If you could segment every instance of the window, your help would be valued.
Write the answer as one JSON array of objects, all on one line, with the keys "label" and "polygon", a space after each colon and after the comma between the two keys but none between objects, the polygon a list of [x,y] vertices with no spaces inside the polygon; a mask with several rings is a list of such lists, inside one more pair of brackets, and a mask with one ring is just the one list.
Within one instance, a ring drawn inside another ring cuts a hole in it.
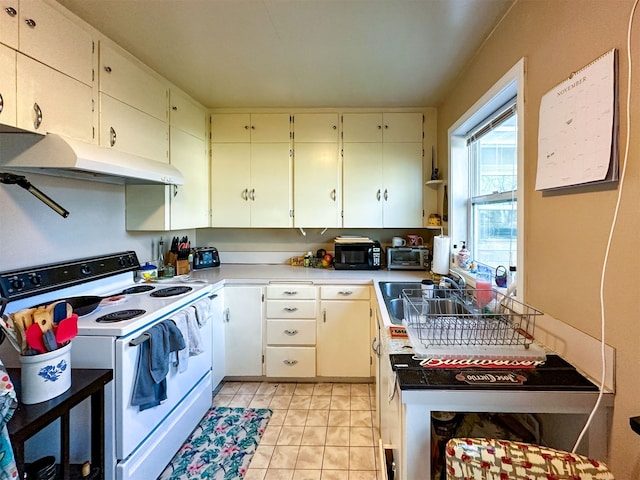
[{"label": "window", "polygon": [[[495,271],[497,266],[517,266],[517,296],[522,298],[524,272],[523,257],[524,219],[523,139],[524,125],[523,111],[524,103],[524,80],[525,62],[522,58],[449,128],[449,207],[448,232],[452,245],[460,246],[465,241],[474,261]],[[467,279],[473,284],[474,278],[470,274]]]},{"label": "window", "polygon": [[468,217],[471,223],[469,244],[472,256],[477,262],[487,265],[494,269],[500,265],[507,266],[515,266],[517,258],[517,134],[517,122],[516,103],[514,98],[506,105],[499,109],[466,136],[470,177],[470,188],[468,204]]}]

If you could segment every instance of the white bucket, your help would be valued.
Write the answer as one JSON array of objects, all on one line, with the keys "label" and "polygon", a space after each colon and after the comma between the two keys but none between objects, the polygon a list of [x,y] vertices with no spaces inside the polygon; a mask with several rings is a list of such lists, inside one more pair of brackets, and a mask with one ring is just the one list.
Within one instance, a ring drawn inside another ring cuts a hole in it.
[{"label": "white bucket", "polygon": [[25,404],[34,404],[49,400],[62,394],[71,387],[71,364],[70,360],[71,342],[65,346],[43,354],[24,356],[20,355],[21,367],[21,401]]}]

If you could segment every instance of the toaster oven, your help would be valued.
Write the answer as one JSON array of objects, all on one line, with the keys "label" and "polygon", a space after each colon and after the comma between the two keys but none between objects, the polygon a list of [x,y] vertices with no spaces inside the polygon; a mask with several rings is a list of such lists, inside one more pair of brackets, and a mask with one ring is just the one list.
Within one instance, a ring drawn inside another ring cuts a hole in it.
[{"label": "toaster oven", "polygon": [[389,247],[387,250],[387,268],[390,270],[394,269],[403,270],[427,270],[430,268],[429,257],[429,249],[422,246],[418,246],[414,247]]},{"label": "toaster oven", "polygon": [[194,270],[207,268],[216,267],[220,266],[220,261],[218,252],[215,247],[200,247],[194,249],[193,254],[193,266]]}]

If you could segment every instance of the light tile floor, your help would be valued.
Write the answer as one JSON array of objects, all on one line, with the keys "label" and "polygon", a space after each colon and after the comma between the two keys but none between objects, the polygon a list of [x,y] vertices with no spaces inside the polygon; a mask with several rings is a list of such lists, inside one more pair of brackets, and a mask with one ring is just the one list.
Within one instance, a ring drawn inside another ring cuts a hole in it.
[{"label": "light tile floor", "polygon": [[379,436],[377,429],[373,427],[373,415],[375,408],[375,389],[373,384],[320,383],[226,382],[212,401],[215,406],[270,408],[274,412],[249,467],[245,480],[378,480],[377,444]]}]

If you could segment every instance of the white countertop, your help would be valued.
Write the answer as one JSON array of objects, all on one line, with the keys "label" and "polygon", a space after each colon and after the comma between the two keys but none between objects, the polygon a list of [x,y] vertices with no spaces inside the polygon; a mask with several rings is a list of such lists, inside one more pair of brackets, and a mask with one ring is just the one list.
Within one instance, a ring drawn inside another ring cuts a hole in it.
[{"label": "white countertop", "polygon": [[362,270],[354,271],[300,267],[283,264],[223,264],[219,267],[191,271],[191,277],[205,279],[216,286],[215,283],[220,282],[227,284],[256,284],[277,281],[293,281],[298,282],[303,281],[326,284],[355,283],[369,284],[380,281],[419,281],[425,278],[430,278],[429,272],[425,271],[401,270]]}]

